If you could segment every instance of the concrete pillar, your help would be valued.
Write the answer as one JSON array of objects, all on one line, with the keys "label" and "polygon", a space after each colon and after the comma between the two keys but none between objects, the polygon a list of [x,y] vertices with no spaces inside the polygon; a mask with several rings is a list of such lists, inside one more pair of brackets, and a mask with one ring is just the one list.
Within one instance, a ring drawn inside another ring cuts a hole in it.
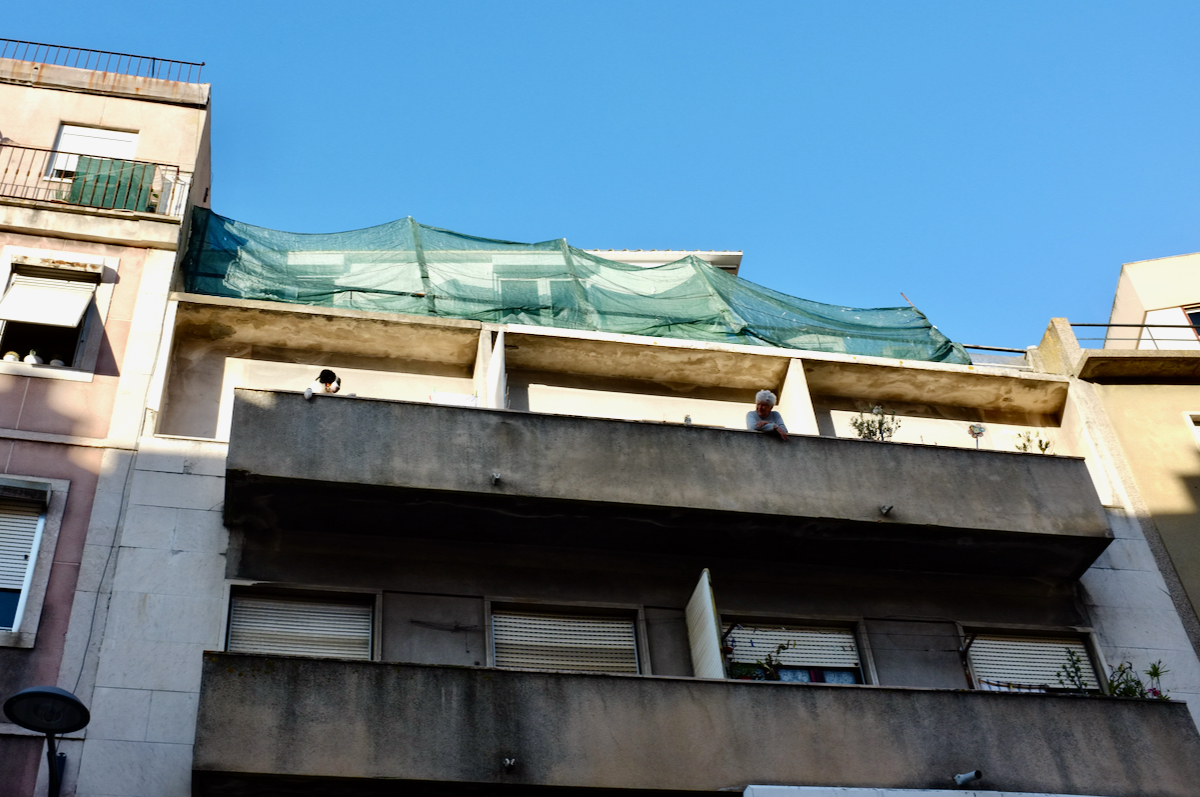
[{"label": "concrete pillar", "polygon": [[1082,355],[1082,351],[1067,318],[1052,318],[1044,335],[1037,348],[1036,366],[1043,372],[1070,375],[1074,374],[1077,365]]},{"label": "concrete pillar", "polygon": [[791,359],[779,395],[777,408],[791,433],[806,435],[820,435],[802,359]]}]

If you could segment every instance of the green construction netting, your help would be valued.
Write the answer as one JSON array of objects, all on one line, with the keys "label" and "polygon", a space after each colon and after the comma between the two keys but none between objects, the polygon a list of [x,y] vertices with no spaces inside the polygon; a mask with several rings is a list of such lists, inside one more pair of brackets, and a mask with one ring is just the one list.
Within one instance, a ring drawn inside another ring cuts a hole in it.
[{"label": "green construction netting", "polygon": [[479,238],[419,224],[410,218],[356,231],[326,234],[296,234],[255,227],[196,208],[184,265],[185,290],[199,294],[340,308],[716,342],[968,364],[963,348],[947,339],[915,308],[858,309],[824,304],[788,296],[731,275],[693,256],[653,268],[614,262],[569,246],[564,239],[529,244]]}]

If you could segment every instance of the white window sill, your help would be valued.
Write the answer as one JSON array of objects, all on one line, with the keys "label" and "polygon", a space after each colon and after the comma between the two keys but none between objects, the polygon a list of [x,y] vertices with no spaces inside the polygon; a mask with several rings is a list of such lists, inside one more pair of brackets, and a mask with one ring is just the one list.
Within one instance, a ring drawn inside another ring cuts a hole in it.
[{"label": "white window sill", "polygon": [[41,365],[28,364],[21,362],[0,361],[0,374],[6,374],[39,378],[59,379],[68,381],[93,382],[93,372],[61,366]]}]

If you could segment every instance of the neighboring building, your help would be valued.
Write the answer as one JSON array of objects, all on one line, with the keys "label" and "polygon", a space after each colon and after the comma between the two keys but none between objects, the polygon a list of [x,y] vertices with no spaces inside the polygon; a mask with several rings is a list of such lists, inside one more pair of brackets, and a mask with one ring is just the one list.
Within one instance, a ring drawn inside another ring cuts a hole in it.
[{"label": "neighboring building", "polygon": [[[1200,323],[1200,253],[1127,264],[1122,268],[1103,349],[1073,349],[1063,368],[1091,384],[1115,435],[1112,446],[1121,451],[1130,478],[1137,484],[1135,509],[1158,555],[1195,644],[1200,648],[1200,627],[1195,616],[1200,607],[1200,342],[1195,325]],[[1082,327],[1081,337],[1095,337],[1099,329]]]},{"label": "neighboring building", "polygon": [[[158,348],[167,295],[188,205],[208,197],[208,86],[198,84],[198,65],[0,40],[0,235],[0,538],[0,698],[32,685],[57,684],[92,696],[93,675],[80,669],[94,619],[101,630],[106,603],[98,601],[101,575],[114,560],[113,535],[118,525]],[[44,738],[0,718],[0,793],[32,795],[43,758]],[[68,742],[68,753],[78,753],[78,742]]]},{"label": "neighboring building", "polygon": [[[109,572],[99,589],[109,614],[91,636],[92,720],[68,781],[79,795],[383,794],[584,790],[713,792],[761,784],[950,790],[952,774],[982,769],[981,787],[1015,793],[1189,795],[1200,780],[1200,667],[1137,520],[1138,502],[1092,385],[1063,368],[1066,328],[1053,322],[1042,345],[1002,365],[973,365],[915,311],[864,311],[792,300],[686,258],[657,268],[630,267],[554,242],[526,245],[479,240],[404,221],[346,235],[298,236],[253,228],[199,210],[167,317]],[[1109,665],[1129,660],[1140,670],[1161,658],[1174,702],[1099,697]],[[786,443],[744,430],[760,387],[775,389],[794,436]],[[878,404],[899,414],[904,444],[855,440],[851,420]],[[339,396],[302,394],[322,368],[343,378]],[[1063,693],[1071,651],[1082,695]],[[1043,439],[1053,455],[1020,453]]]}]

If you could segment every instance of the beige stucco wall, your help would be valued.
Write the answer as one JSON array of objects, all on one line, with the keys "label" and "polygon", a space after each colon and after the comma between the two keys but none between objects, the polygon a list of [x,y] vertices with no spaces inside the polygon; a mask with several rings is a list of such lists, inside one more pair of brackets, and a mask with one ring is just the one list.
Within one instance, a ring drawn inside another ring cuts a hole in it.
[{"label": "beige stucco wall", "polygon": [[376,363],[374,368],[352,367],[346,364],[355,360],[352,355],[332,356],[325,352],[273,351],[270,360],[247,345],[224,345],[210,341],[183,338],[177,342],[171,359],[172,367],[159,433],[163,434],[228,441],[234,388],[304,391],[323,369],[330,368],[342,379],[342,393],[363,397],[427,402],[434,400],[437,393],[472,395],[475,389],[472,378],[465,370],[412,360]]},{"label": "beige stucco wall", "polygon": [[[1155,311],[1200,304],[1200,252],[1172,257],[1125,264],[1120,273],[1109,324],[1187,324],[1187,318],[1181,314],[1177,317],[1155,316]],[[1122,338],[1137,337],[1138,330],[1116,328],[1109,331],[1109,338]],[[1137,348],[1135,341],[1111,340],[1105,344],[1105,348]],[[1188,332],[1180,329],[1179,334]]]},{"label": "beige stucco wall", "polygon": [[175,165],[186,171],[194,171],[207,113],[205,109],[92,94],[31,87],[0,83],[0,106],[5,110],[0,131],[17,146],[50,149],[54,147],[61,123],[138,132],[135,160]]},{"label": "beige stucco wall", "polygon": [[1200,448],[1197,443],[1196,429],[1187,417],[1188,412],[1200,413],[1200,385],[1107,385],[1097,387],[1142,495],[1194,607],[1200,608],[1200,514]]}]

